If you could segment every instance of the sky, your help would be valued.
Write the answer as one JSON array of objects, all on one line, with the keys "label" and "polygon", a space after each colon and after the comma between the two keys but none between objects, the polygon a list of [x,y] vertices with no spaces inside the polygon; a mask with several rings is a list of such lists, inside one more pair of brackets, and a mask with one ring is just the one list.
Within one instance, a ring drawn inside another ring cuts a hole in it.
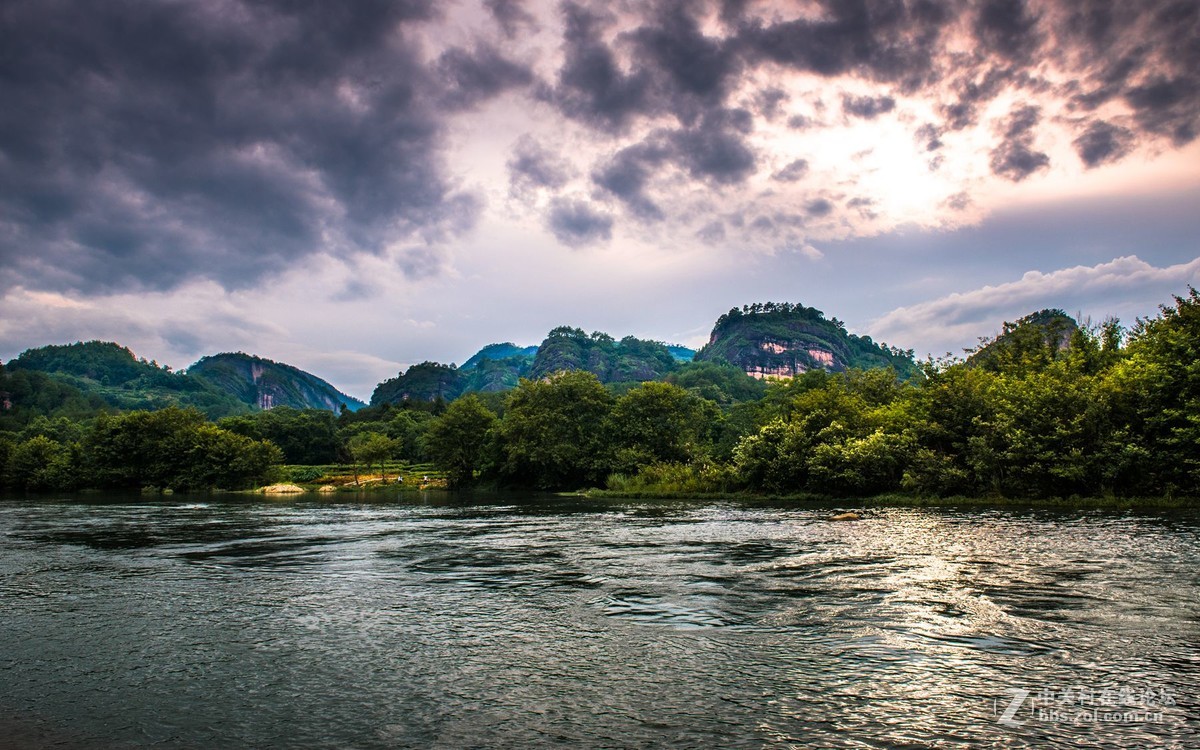
[{"label": "sky", "polygon": [[119,341],[143,357],[182,369],[205,354],[240,350],[302,367],[365,400],[378,382],[422,360],[460,363],[489,342],[535,344],[559,324],[700,347],[720,313],[751,302],[788,301],[817,307],[853,331],[925,356],[960,352],[1020,316],[1049,306],[1097,323],[1113,315],[1130,324],[1200,282],[1200,8],[1196,0],[932,0],[588,2],[381,0],[5,0],[0,18],[0,359],[30,347],[95,339]]}]

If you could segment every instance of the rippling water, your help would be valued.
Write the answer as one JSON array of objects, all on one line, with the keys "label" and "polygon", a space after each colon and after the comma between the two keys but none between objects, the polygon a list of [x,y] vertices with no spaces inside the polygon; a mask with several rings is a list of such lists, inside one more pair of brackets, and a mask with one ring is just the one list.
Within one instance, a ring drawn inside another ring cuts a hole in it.
[{"label": "rippling water", "polygon": [[875,508],[860,522],[829,522],[830,510],[691,503],[592,503],[534,498],[513,505],[472,500],[342,504],[306,501],[153,503],[131,498],[123,502],[13,501],[0,504],[0,687],[0,747],[527,747],[553,744],[590,747],[1200,747],[1200,515]]}]

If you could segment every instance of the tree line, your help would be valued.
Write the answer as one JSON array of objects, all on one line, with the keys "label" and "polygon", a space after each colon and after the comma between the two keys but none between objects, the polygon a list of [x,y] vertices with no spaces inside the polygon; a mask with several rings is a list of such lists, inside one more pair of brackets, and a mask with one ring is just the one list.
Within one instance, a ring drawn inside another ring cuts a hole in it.
[{"label": "tree line", "polygon": [[521,381],[509,392],[371,406],[353,413],[280,408],[208,422],[196,410],[178,409],[105,415],[89,420],[35,418],[18,432],[0,433],[1,480],[10,489],[68,489],[84,487],[237,488],[267,481],[282,463],[312,465],[392,459],[432,461],[447,473],[452,484],[543,489],[607,488],[628,492],[739,492],[786,494],[867,495],[900,491],[918,494],[1025,497],[1195,495],[1200,475],[1200,298],[1195,290],[1125,332],[1115,321],[1063,331],[1031,316],[970,357],[926,361],[920,377],[903,379],[887,368],[831,373],[816,369],[789,380],[762,384],[731,366],[710,362],[682,365],[663,380],[607,387],[591,372],[572,370]]}]

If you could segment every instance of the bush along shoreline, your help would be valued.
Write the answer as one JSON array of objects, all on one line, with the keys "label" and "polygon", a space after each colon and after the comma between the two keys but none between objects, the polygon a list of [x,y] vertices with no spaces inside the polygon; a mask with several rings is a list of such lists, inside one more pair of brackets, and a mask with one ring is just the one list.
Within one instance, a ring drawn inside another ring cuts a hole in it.
[{"label": "bush along shoreline", "polygon": [[0,420],[0,485],[8,492],[160,488],[173,491],[250,490],[287,483],[309,491],[486,487],[542,491],[591,490],[589,497],[747,499],[751,501],[859,498],[892,505],[1039,505],[1089,508],[1200,507],[1200,451],[1200,295],[1195,290],[1125,331],[1117,321],[1078,326],[1060,311],[1043,311],[1005,326],[1002,335],[959,358],[928,360],[907,377],[890,367],[832,372],[816,368],[779,380],[755,380],[731,365],[708,362],[680,365],[659,381],[605,384],[591,371],[567,370],[521,381],[509,391],[379,404],[340,413],[284,407],[208,421],[199,410],[182,408],[71,416],[40,413],[17,426]]}]

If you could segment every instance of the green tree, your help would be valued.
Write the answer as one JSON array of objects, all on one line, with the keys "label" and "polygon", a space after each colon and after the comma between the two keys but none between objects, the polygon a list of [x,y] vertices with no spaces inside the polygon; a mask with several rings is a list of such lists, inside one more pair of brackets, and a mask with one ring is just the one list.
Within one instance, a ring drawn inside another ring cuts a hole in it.
[{"label": "green tree", "polygon": [[1126,358],[1113,368],[1108,386],[1114,397],[1115,420],[1126,430],[1144,457],[1140,471],[1141,489],[1170,493],[1195,493],[1200,483],[1200,293],[1192,287],[1186,297],[1175,296],[1175,306],[1163,306],[1158,317],[1138,321],[1130,332]]},{"label": "green tree", "polygon": [[37,435],[15,445],[10,451],[6,471],[6,483],[14,488],[33,491],[57,489],[70,489],[75,484],[74,457],[73,452],[67,447],[44,435]]},{"label": "green tree", "polygon": [[364,464],[369,468],[376,463],[379,465],[383,482],[387,482],[386,467],[386,460],[390,458],[395,448],[394,442],[384,434],[376,432],[364,432],[356,435],[349,441],[349,449],[355,463],[355,479],[358,484],[357,464]]},{"label": "green tree", "polygon": [[242,488],[268,481],[282,456],[278,448],[267,442],[238,435],[210,424],[199,410],[171,407],[155,411],[136,411],[118,415],[99,415],[82,443],[87,486],[105,488],[139,488],[148,486],[173,489]]},{"label": "green tree", "polygon": [[716,405],[692,394],[678,386],[661,382],[646,382],[632,389],[617,400],[608,419],[606,432],[614,455],[614,468],[621,472],[635,472],[638,468],[655,463],[686,463],[709,454],[711,450],[711,434],[720,414]]},{"label": "green tree", "polygon": [[432,422],[425,436],[426,450],[432,461],[447,472],[449,482],[453,487],[471,483],[481,465],[496,421],[496,415],[474,394],[469,394],[451,402],[445,413]]},{"label": "green tree", "polygon": [[499,429],[501,441],[502,463],[499,469],[503,479],[513,483],[545,489],[583,486],[587,484],[598,484],[608,473],[603,436],[604,421],[612,408],[613,398],[593,373],[579,371],[557,373],[542,380],[523,380],[512,395]]}]

